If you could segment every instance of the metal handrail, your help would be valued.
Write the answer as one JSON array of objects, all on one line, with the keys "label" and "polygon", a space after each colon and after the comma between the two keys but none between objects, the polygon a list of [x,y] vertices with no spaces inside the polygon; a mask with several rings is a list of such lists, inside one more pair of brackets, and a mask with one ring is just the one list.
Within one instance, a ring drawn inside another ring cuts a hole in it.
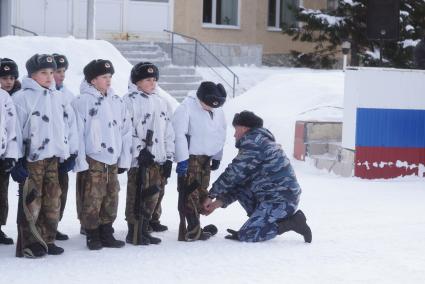
[{"label": "metal handrail", "polygon": [[16,35],[16,29],[21,30],[25,32],[29,33],[35,36],[38,36],[38,34],[30,30],[14,25],[11,25],[11,26],[13,29],[13,35]]},{"label": "metal handrail", "polygon": [[[179,49],[176,47],[174,47],[174,35],[178,35],[192,40],[195,42],[194,61],[194,67],[198,66],[197,65],[198,49],[198,45],[208,52],[213,58],[230,72],[233,76],[233,85],[231,85],[216,71],[215,71],[213,67],[208,64],[200,57],[199,59],[201,60],[213,71],[230,87],[232,88],[233,93],[233,97],[235,97],[236,85],[236,83],[239,84],[239,77],[224,63],[212,52],[201,42],[197,39],[193,37],[176,32],[170,31],[166,29],[163,31],[171,34],[171,60],[173,63],[174,52],[174,48]],[[186,52],[190,53],[189,51],[185,50]],[[185,49],[180,49],[183,50]]]}]

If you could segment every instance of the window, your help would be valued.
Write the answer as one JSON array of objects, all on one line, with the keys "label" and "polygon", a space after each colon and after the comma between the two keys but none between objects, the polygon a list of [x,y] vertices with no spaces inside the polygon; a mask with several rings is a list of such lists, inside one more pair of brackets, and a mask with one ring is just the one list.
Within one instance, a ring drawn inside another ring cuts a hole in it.
[{"label": "window", "polygon": [[338,0],[327,0],[327,7],[328,11],[333,11],[337,9],[338,7]]},{"label": "window", "polygon": [[238,15],[238,4],[239,0],[203,0],[203,23],[206,24],[218,25],[229,26],[239,26]]},{"label": "window", "polygon": [[290,26],[296,26],[297,22],[295,18],[294,9],[297,9],[299,6],[299,0],[269,0],[268,15],[268,27],[277,29],[281,29],[283,24]]}]

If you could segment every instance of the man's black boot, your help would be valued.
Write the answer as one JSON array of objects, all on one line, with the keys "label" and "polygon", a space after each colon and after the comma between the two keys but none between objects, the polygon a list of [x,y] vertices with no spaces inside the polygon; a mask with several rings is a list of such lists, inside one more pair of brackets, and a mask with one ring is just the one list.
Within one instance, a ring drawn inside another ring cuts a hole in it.
[{"label": "man's black boot", "polygon": [[87,229],[85,230],[86,236],[86,241],[87,247],[91,250],[99,250],[103,248],[103,246],[100,240],[99,231],[99,229],[97,228],[95,229]]},{"label": "man's black boot", "polygon": [[61,231],[57,231],[56,236],[56,240],[58,240],[62,241],[67,240],[69,239],[68,235],[65,234],[60,232]]},{"label": "man's black boot", "polygon": [[312,233],[310,228],[307,224],[306,222],[306,218],[304,214],[301,210],[298,210],[294,215],[287,218],[285,218],[278,222],[278,233],[279,235],[289,231],[294,231],[299,234],[301,234],[304,238],[305,242],[310,243],[312,242]]},{"label": "man's black boot", "polygon": [[133,243],[134,229],[134,224],[128,222],[127,225],[128,223],[128,232],[126,238],[126,243],[131,243],[129,244]]},{"label": "man's black boot", "polygon": [[0,244],[11,245],[14,243],[12,238],[9,238],[1,229],[1,225],[0,227]]},{"label": "man's black boot", "polygon": [[59,255],[63,253],[64,251],[65,250],[61,247],[57,246],[53,243],[49,243],[51,244],[47,244],[48,249],[47,253],[50,255]]},{"label": "man's black boot", "polygon": [[112,226],[112,223],[107,223],[109,224],[104,224],[99,226],[100,240],[102,244],[103,247],[114,248],[120,248],[124,246],[125,242],[118,240],[117,241],[113,235],[114,231],[114,230]]},{"label": "man's black boot", "polygon": [[39,243],[36,242],[26,246],[23,250],[23,253],[25,257],[30,258],[39,258],[45,256],[47,252],[46,251],[44,247]]},{"label": "man's black boot", "polygon": [[168,229],[168,227],[162,224],[158,221],[154,222],[155,221],[150,221],[150,226],[152,229],[152,231],[156,232],[160,232],[167,231]]},{"label": "man's black boot", "polygon": [[141,232],[142,236],[140,236],[140,241],[144,239],[146,240],[147,239],[149,240],[149,244],[157,244],[161,243],[161,239],[154,237],[150,234],[149,229],[149,221],[146,219],[145,218],[142,222],[142,228]]}]

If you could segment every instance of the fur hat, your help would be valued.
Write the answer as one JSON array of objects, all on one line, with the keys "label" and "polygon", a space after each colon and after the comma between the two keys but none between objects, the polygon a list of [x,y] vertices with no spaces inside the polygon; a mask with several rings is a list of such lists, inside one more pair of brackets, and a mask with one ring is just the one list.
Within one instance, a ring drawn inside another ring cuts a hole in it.
[{"label": "fur hat", "polygon": [[50,68],[54,70],[57,68],[56,63],[52,55],[46,54],[34,54],[26,63],[26,68],[29,76],[34,73],[42,69]]},{"label": "fur hat", "polygon": [[67,70],[69,66],[69,63],[66,56],[59,54],[55,53],[51,55],[53,56],[57,66],[57,69],[64,68]]},{"label": "fur hat", "polygon": [[131,80],[133,84],[135,84],[139,81],[144,79],[153,77],[154,78],[158,81],[159,77],[159,71],[157,67],[153,64],[149,62],[140,62],[133,67],[131,71]]},{"label": "fur hat", "polygon": [[200,84],[196,94],[200,101],[213,108],[217,108],[221,106],[225,103],[226,97],[227,95],[223,85],[214,83],[209,81],[205,81]]},{"label": "fur hat", "polygon": [[254,114],[253,112],[245,110],[239,113],[236,113],[233,119],[232,125],[235,126],[244,126],[250,128],[259,128],[263,127],[263,122],[262,118]]},{"label": "fur hat", "polygon": [[89,83],[98,76],[100,76],[108,73],[112,75],[114,74],[114,68],[110,60],[96,59],[98,60],[93,60],[84,67],[83,71],[85,78],[85,80]]},{"label": "fur hat", "polygon": [[0,77],[6,76],[10,76],[15,77],[16,80],[19,76],[18,67],[16,63],[11,59],[7,58],[3,58],[1,59],[0,60]]}]

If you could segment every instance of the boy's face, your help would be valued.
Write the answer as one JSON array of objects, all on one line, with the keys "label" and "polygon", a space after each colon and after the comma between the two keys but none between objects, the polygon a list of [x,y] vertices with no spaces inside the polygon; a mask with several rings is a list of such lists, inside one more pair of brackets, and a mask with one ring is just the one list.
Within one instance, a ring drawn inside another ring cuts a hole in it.
[{"label": "boy's face", "polygon": [[106,94],[106,91],[110,88],[111,84],[112,75],[109,73],[102,75],[96,77],[95,79],[91,80],[91,84],[99,91],[103,94]]},{"label": "boy's face", "polygon": [[11,91],[15,83],[16,79],[14,76],[8,75],[9,76],[4,76],[0,77],[0,84],[2,89],[8,92]]},{"label": "boy's face", "polygon": [[66,70],[65,68],[59,68],[55,71],[54,72],[54,78],[56,85],[61,86],[63,85],[63,82],[65,78],[65,74]]},{"label": "boy's face", "polygon": [[54,79],[53,72],[54,74],[54,70],[51,68],[44,68],[46,69],[41,69],[31,74],[31,78],[37,82],[40,85],[45,88],[49,88],[52,84]]},{"label": "boy's face", "polygon": [[142,91],[147,94],[151,94],[154,92],[157,83],[156,78],[152,77],[148,78],[146,78],[138,81],[136,84],[139,90]]}]

